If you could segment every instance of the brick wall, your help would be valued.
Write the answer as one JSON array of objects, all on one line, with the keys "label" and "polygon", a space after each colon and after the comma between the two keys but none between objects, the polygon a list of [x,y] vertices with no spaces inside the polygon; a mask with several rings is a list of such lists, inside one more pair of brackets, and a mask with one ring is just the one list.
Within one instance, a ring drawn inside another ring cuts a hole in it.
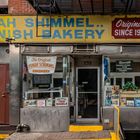
[{"label": "brick wall", "polygon": [[36,14],[36,11],[35,10],[32,6],[28,1],[29,0],[9,0],[8,5],[8,13],[10,14],[17,15],[21,15],[21,14],[25,15],[23,14],[27,15],[32,14],[30,15]]}]

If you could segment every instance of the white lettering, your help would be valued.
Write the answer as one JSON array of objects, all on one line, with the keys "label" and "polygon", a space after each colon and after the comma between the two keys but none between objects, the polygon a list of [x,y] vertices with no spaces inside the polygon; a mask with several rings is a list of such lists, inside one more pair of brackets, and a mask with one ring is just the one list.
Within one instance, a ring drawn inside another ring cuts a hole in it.
[{"label": "white lettering", "polygon": [[115,32],[115,36],[133,36],[133,29],[126,30],[124,29],[118,29],[120,30],[116,29]]},{"label": "white lettering", "polygon": [[121,19],[116,22],[116,27],[119,27],[117,28],[121,27],[125,28],[123,27],[127,28],[128,31],[130,28],[136,28],[140,27],[140,22],[136,22],[135,20],[131,21],[127,20],[129,21],[124,21]]}]

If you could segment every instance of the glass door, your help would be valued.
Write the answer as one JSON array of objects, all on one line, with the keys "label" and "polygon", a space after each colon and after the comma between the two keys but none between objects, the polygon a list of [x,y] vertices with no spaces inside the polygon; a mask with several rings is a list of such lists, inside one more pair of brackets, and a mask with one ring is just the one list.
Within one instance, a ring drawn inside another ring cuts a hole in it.
[{"label": "glass door", "polygon": [[99,69],[97,68],[77,68],[77,83],[76,102],[76,119],[79,120],[94,120],[99,118]]}]

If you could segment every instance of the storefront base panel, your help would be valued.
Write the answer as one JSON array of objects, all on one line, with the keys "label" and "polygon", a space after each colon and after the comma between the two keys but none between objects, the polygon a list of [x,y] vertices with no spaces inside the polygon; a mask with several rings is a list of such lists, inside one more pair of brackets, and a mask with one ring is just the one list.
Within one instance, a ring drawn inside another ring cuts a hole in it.
[{"label": "storefront base panel", "polygon": [[121,121],[120,119],[123,129],[127,131],[129,130],[129,131],[133,130],[131,131],[140,131],[140,107],[120,107],[120,117]]},{"label": "storefront base panel", "polygon": [[27,108],[21,108],[21,119],[20,123],[22,124],[26,124],[30,126],[31,132],[55,132],[68,131],[69,127],[69,108],[67,107],[29,107]]},{"label": "storefront base panel", "polygon": [[[140,130],[140,108],[138,107],[120,107],[120,121],[122,128],[124,131],[135,132],[139,132]],[[108,130],[112,130],[116,128],[117,124],[116,122],[115,124],[116,120],[116,114],[115,116],[113,107],[103,107],[103,115],[102,120],[104,129]]]},{"label": "storefront base panel", "polygon": [[20,78],[20,58],[19,49],[21,48],[14,46],[16,45],[11,44],[10,46],[9,44],[10,52],[10,86],[9,103],[9,121],[10,125],[17,125],[19,123],[20,115],[20,96],[21,90],[20,92],[21,87]]}]

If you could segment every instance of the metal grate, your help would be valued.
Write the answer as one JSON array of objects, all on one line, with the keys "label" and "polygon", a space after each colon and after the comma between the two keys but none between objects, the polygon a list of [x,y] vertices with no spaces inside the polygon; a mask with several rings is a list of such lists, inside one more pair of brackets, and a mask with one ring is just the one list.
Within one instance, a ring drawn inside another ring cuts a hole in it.
[{"label": "metal grate", "polygon": [[49,7],[48,8],[50,1],[55,4],[54,5],[51,10],[52,10],[52,13],[57,14],[117,14],[132,13],[136,14],[140,13],[140,1],[138,0],[28,0],[29,2],[33,4],[34,7],[37,7],[37,3],[39,3],[39,11],[41,14],[44,13],[49,13]]}]

